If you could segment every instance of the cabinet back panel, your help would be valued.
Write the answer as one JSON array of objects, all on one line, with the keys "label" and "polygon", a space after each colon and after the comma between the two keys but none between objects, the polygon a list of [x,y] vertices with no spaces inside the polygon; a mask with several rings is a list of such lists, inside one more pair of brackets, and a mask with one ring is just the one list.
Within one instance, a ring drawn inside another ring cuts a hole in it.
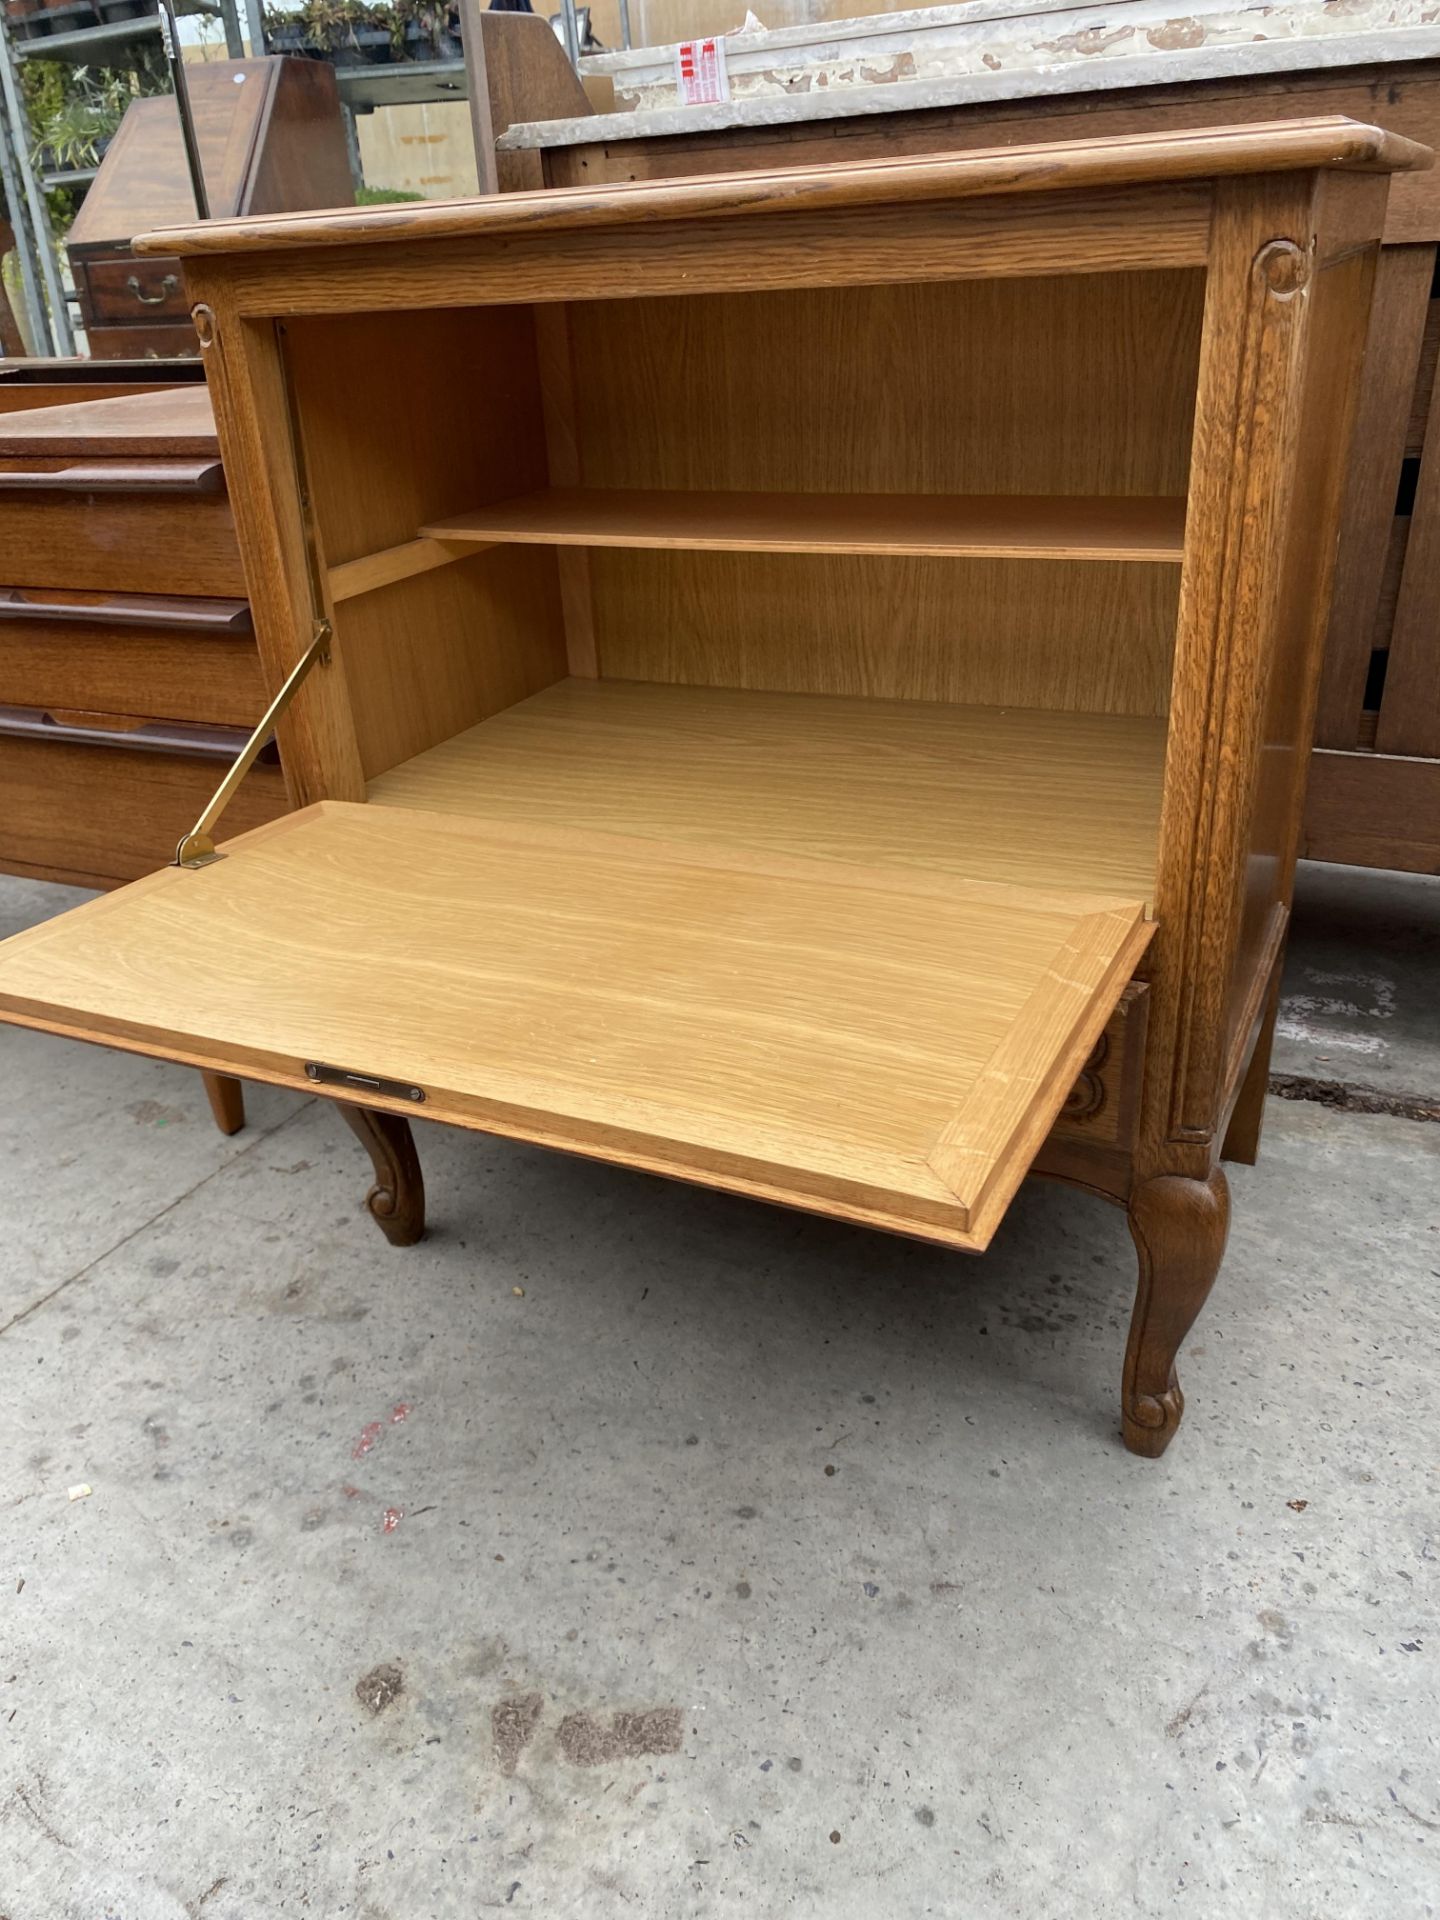
[{"label": "cabinet back panel", "polygon": [[1166,714],[1180,570],[1172,566],[1101,562],[1072,563],[679,552],[631,552],[610,549],[591,552],[590,569],[600,670],[602,677],[789,692],[835,694],[1160,717]]},{"label": "cabinet back panel", "polygon": [[[990,281],[582,304],[571,308],[582,485],[822,491],[1184,495],[1187,483],[1203,285],[1199,271],[1174,270],[1036,281]],[[894,560],[596,551],[589,557],[601,675],[702,684],[1159,715],[1167,712],[1179,570],[1135,564]]]},{"label": "cabinet back panel", "polygon": [[987,493],[1183,494],[1188,470],[1203,284],[1199,271],[1175,271],[584,303],[571,308],[583,484],[592,486]]}]

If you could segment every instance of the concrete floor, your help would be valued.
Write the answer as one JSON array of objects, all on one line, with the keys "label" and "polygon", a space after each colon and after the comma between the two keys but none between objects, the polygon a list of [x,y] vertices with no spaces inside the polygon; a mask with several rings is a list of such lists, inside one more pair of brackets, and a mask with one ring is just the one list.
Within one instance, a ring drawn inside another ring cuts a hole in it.
[{"label": "concrete floor", "polygon": [[[1163,1462],[1134,1461],[1117,1442],[1117,1380],[1134,1271],[1121,1215],[1057,1187],[1029,1186],[980,1262],[538,1151],[420,1127],[434,1231],[417,1250],[391,1251],[360,1209],[367,1169],[353,1140],[321,1103],[255,1088],[247,1133],[221,1141],[189,1072],[7,1030],[0,1107],[0,1912],[9,1920],[414,1920],[483,1914],[1092,1920],[1134,1915],[1405,1920],[1440,1911],[1440,1504],[1434,1378],[1440,1326],[1440,1126],[1272,1100],[1262,1165],[1235,1171],[1236,1221],[1223,1279],[1181,1362],[1191,1405]],[[0,879],[0,928],[57,910],[65,895]]]},{"label": "concrete floor", "polygon": [[1408,1104],[1440,1104],[1440,879],[1326,865],[1306,864],[1300,870],[1272,1068],[1277,1075],[1342,1084],[1352,1096],[1369,1091],[1402,1108]]}]

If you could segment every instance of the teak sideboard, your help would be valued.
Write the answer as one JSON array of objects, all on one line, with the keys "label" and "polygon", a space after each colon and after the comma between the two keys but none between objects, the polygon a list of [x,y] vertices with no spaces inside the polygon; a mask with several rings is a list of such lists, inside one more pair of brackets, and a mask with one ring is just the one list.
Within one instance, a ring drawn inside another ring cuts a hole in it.
[{"label": "teak sideboard", "polygon": [[1340,119],[194,227],[142,243],[182,259],[213,392],[258,634],[299,813],[214,847],[207,819],[165,870],[0,946],[3,1018],[326,1095],[344,1106],[381,1175],[372,1205],[395,1240],[418,1233],[421,1189],[407,1114],[521,1138],[979,1252],[1030,1170],[1126,1205],[1140,1266],[1121,1397],[1126,1444],[1158,1456],[1182,1418],[1174,1357],[1216,1277],[1229,1219],[1221,1157],[1254,1158],[1295,851],[1349,417],[1390,171],[1429,160],[1408,140]]},{"label": "teak sideboard", "polygon": [[[48,394],[53,404],[7,410],[0,391],[0,871],[82,887],[110,888],[151,872],[166,859],[244,743],[267,704],[209,398],[203,383],[136,385],[102,398],[46,378],[19,391]],[[230,825],[258,826],[287,810],[279,765],[265,764],[247,782]],[[218,1125],[228,1134],[243,1125],[243,1095],[236,1079],[207,1073],[204,1084]]]}]

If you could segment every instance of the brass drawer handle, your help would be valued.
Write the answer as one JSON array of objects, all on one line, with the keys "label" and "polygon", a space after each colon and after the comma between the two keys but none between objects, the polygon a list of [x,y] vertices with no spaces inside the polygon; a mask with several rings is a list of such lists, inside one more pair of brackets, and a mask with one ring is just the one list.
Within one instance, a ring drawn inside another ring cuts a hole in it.
[{"label": "brass drawer handle", "polygon": [[179,292],[181,283],[174,273],[165,275],[161,282],[161,291],[155,294],[147,294],[143,289],[142,282],[137,274],[130,274],[124,284],[133,294],[138,303],[149,306],[165,305],[171,296]]}]

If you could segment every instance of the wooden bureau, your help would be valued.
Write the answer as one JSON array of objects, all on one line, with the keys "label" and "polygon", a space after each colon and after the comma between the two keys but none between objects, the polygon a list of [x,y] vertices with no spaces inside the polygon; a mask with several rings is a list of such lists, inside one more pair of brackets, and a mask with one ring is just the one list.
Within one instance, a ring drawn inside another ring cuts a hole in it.
[{"label": "wooden bureau", "polygon": [[546,1144],[980,1252],[1028,1171],[1067,1180],[1127,1208],[1140,1268],[1121,1391],[1126,1444],[1159,1455],[1183,1414],[1174,1358],[1220,1267],[1230,1206],[1220,1157],[1254,1158],[1286,923],[1348,428],[1391,169],[1427,163],[1426,150],[1371,127],[1326,120],[187,228],[141,246],[184,259],[235,503],[267,687],[292,699],[281,730],[300,813],[213,845],[208,816],[167,870],[0,946],[0,1017],[319,1093],[338,1102],[376,1163],[375,1213],[397,1242],[419,1235],[423,1201],[408,1114]]},{"label": "wooden bureau", "polygon": [[[0,417],[0,870],[85,887],[110,888],[163,866],[263,713],[266,695],[208,393],[202,385],[58,405]],[[242,820],[260,826],[287,807],[278,762],[257,767],[236,802]],[[225,1115],[236,1118],[237,1092],[227,1095]]]},{"label": "wooden bureau", "polygon": [[[66,239],[90,355],[101,360],[137,356],[193,356],[198,352],[178,258],[138,258],[131,242],[147,228],[194,216],[195,202],[175,97],[167,93],[138,99],[129,106]],[[354,203],[354,187],[335,73],[326,62],[294,58],[192,62],[186,78],[211,215],[257,214]]]}]

